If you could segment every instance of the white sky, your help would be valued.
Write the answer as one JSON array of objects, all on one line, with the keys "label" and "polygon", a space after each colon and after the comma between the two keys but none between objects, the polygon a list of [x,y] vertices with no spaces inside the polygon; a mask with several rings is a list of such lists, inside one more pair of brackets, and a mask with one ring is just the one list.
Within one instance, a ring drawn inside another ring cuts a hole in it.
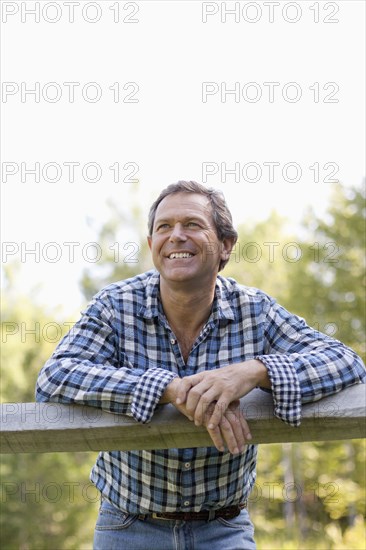
[{"label": "white sky", "polygon": [[[2,2],[2,234],[4,262],[21,261],[20,292],[29,291],[33,284],[43,285],[38,298],[50,307],[62,306],[66,316],[78,311],[82,300],[77,286],[83,268],[90,266],[81,253],[82,247],[97,238],[85,221],[91,217],[100,225],[108,219],[106,200],[110,198],[128,210],[132,205],[131,184],[123,181],[135,167],[140,184],[140,204],[144,211],[163,187],[182,178],[204,181],[204,162],[214,174],[207,176],[205,184],[223,189],[237,224],[250,218],[254,222],[264,219],[273,208],[297,224],[309,203],[323,213],[333,184],[324,180],[332,177],[347,185],[360,185],[364,175],[364,36],[364,1],[312,2],[202,2],[194,1],[80,2]],[[59,262],[46,261],[54,251],[47,245],[55,241],[63,252]],[[239,23],[229,14],[225,23],[222,5],[233,9],[237,4]],[[238,181],[229,173],[225,182],[221,164],[231,170],[239,162]],[[81,243],[75,249],[75,262],[70,262],[70,250],[63,242]],[[101,178],[95,183],[88,181],[97,175],[93,165],[82,171],[87,162],[99,167]],[[40,181],[21,167],[28,169],[40,165]],[[114,182],[111,165],[120,166],[120,182]],[[20,253],[39,246],[40,254],[22,257]],[[129,97],[136,102],[116,102],[117,84],[121,98]],[[71,162],[79,163],[72,182],[69,168]],[[39,87],[39,101],[25,91]],[[132,239],[128,226],[121,247]],[[278,163],[271,180],[268,163]],[[202,14],[215,11],[204,24]],[[236,88],[239,95],[219,93]],[[315,166],[319,166],[319,181],[315,181]],[[30,11],[39,11],[39,23]],[[211,90],[211,95],[202,96],[202,89]],[[69,99],[73,87],[74,102]],[[74,8],[74,22],[69,22]],[[102,96],[94,102],[96,92]]]}]

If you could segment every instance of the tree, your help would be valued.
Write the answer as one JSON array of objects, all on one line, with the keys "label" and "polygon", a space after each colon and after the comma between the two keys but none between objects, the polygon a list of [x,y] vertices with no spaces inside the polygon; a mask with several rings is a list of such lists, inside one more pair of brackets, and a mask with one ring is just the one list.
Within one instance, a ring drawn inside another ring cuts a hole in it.
[{"label": "tree", "polygon": [[[280,507],[292,508],[293,528],[293,540],[304,540],[304,548],[315,547],[323,541],[326,548],[349,549],[362,549],[364,542],[363,519],[364,514],[365,476],[364,463],[365,441],[355,441],[293,444],[290,449],[285,445],[268,445],[266,454],[260,449],[259,457],[258,478],[262,481],[254,494],[257,498],[253,514],[262,548],[273,548],[273,535],[280,547],[286,547],[286,537],[281,536],[281,528],[288,532],[280,515]],[[284,278],[286,288],[276,285],[274,296],[287,308],[305,318],[310,325],[343,341],[361,355],[365,354],[364,336],[365,332],[364,292],[365,286],[365,189],[349,189],[336,185],[328,210],[323,219],[318,219],[310,209],[304,223],[304,238],[297,240],[298,259],[294,255],[280,275]],[[263,273],[259,270],[254,276],[255,286],[263,285]],[[281,474],[278,469],[281,462],[280,447],[286,466]],[[276,225],[272,241],[279,241]],[[271,518],[268,526],[263,522],[262,517]]]},{"label": "tree", "polygon": [[308,213],[304,226],[313,237],[302,243],[305,261],[298,267],[296,275],[291,278],[289,291],[293,310],[306,317],[312,325],[346,343],[365,358],[365,343],[366,323],[364,298],[365,294],[365,221],[366,217],[365,200],[365,187],[347,189],[337,184],[334,189],[329,209],[323,219],[317,218],[311,210]]},{"label": "tree", "polygon": [[232,277],[242,284],[259,288],[281,301],[288,297],[289,280],[292,275],[291,264],[288,260],[294,252],[293,247],[295,239],[286,228],[286,220],[273,211],[267,219],[256,224],[243,224],[238,227],[238,240],[231,254],[230,262],[223,272],[223,276]]},{"label": "tree", "polygon": [[[95,460],[95,453],[66,453],[32,454],[24,454],[2,455],[0,472],[1,480],[1,504],[0,521],[1,547],[5,550],[38,550],[54,548],[60,549],[64,548],[71,549],[91,548],[93,530],[99,499],[97,491],[88,480],[90,469]],[[34,401],[34,389],[39,370],[51,354],[58,340],[69,328],[67,324],[45,315],[41,307],[34,305],[29,298],[14,292],[15,269],[7,268],[7,281],[4,288],[1,334],[2,345],[1,352],[1,402],[20,404]],[[24,409],[24,417],[35,419],[32,409]],[[42,419],[52,421],[52,413],[50,418]],[[8,420],[4,417],[3,424]]]}]

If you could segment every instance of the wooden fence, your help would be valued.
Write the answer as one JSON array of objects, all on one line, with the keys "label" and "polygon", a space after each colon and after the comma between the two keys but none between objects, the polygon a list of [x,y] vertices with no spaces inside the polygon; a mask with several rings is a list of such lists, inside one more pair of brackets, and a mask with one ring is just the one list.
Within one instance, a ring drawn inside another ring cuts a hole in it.
[{"label": "wooden fence", "polygon": [[[150,423],[141,425],[128,416],[113,414],[92,407],[51,403],[2,403],[1,407],[0,453],[7,453],[91,451],[110,450],[130,450],[196,447],[207,446],[212,444],[205,428],[196,426],[182,415],[171,405],[164,405],[159,407]],[[301,426],[294,429],[273,416],[273,403],[271,395],[260,390],[255,390],[241,400],[241,406],[250,425],[254,443],[301,442],[308,441],[341,440],[366,437],[366,385],[360,384],[346,389],[339,393],[310,404],[304,405]]]}]

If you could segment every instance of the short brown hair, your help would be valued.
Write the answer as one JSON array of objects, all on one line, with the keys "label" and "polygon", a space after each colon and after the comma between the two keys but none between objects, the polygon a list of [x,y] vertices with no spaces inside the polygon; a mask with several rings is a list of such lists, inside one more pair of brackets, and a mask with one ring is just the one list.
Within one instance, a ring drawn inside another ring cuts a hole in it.
[{"label": "short brown hair", "polygon": [[[208,188],[194,181],[184,181],[182,180],[170,185],[167,188],[163,189],[158,197],[151,206],[148,217],[148,226],[149,236],[152,236],[154,222],[157,208],[164,198],[172,194],[181,193],[195,193],[203,195],[207,197],[211,205],[211,212],[215,230],[219,240],[222,241],[226,238],[231,238],[234,245],[239,235],[233,226],[231,213],[226,203],[225,198],[222,192],[213,188]],[[227,259],[220,262],[219,270],[222,270],[228,261]]]}]

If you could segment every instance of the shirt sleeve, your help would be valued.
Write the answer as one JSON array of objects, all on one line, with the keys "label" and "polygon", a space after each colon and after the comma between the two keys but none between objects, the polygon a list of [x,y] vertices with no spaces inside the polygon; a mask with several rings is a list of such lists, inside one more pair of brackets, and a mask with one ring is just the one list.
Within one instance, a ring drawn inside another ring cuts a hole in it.
[{"label": "shirt sleeve", "polygon": [[149,422],[166,387],[177,375],[165,369],[157,368],[144,369],[130,363],[124,351],[113,324],[113,308],[96,298],[92,302],[80,319],[63,339],[39,373],[36,388],[36,400],[40,402],[53,402],[82,404],[101,408],[109,412],[130,415],[140,422]]},{"label": "shirt sleeve", "polygon": [[301,425],[301,404],[314,401],[338,392],[346,387],[358,383],[365,383],[366,377],[365,365],[355,352],[339,341],[319,332],[308,326],[302,318],[290,313],[273,300],[269,306],[264,324],[264,341],[265,353],[255,357],[267,367],[271,385],[276,417],[293,426]]}]

